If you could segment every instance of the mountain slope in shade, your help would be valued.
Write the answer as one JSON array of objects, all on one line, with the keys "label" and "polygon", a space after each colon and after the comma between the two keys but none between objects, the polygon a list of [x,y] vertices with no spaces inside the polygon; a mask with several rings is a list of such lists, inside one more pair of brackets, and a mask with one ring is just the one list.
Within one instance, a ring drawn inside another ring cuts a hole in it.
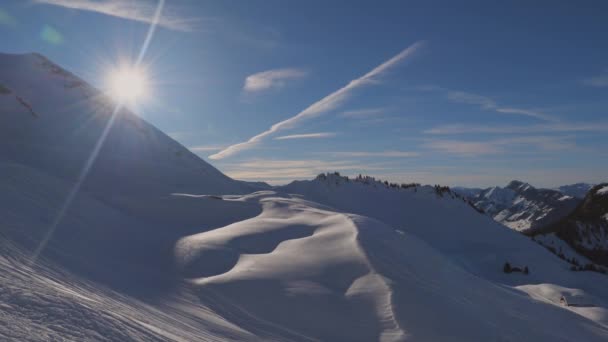
[{"label": "mountain slope in shade", "polygon": [[485,190],[481,188],[455,187],[451,187],[452,191],[464,197],[469,199],[474,198],[480,193]]},{"label": "mountain slope in shade", "polygon": [[[2,227],[13,233],[12,237],[35,253],[37,246],[49,245],[41,250],[46,256],[59,259],[74,272],[102,281],[114,287],[137,289],[138,282],[156,279],[148,289],[152,292],[171,287],[179,278],[165,276],[176,272],[172,257],[174,242],[194,229],[210,229],[259,212],[258,208],[246,209],[228,215],[212,202],[205,211],[171,195],[175,193],[192,192],[201,195],[249,193],[255,186],[229,178],[144,120],[125,109],[119,112],[76,198],[63,219],[57,222],[61,209],[78,180],[117,105],[90,85],[38,54],[11,55],[0,53],[0,160],[5,197],[16,188],[23,188],[25,198],[32,197],[29,205],[14,198],[3,198],[7,214],[27,217],[21,221],[30,223]],[[132,269],[130,263],[136,264],[142,260],[150,260],[156,270],[149,273],[141,268]],[[107,264],[102,267],[88,267],[97,262]],[[95,223],[77,224],[89,221],[96,216]],[[45,192],[38,194],[38,188]]]},{"label": "mountain slope in shade", "polygon": [[582,199],[586,196],[590,189],[594,187],[594,184],[582,183],[573,184],[561,186],[555,189],[566,195]]},{"label": "mountain slope in shade", "polygon": [[[82,80],[38,54],[12,55],[0,53],[0,84],[5,91],[0,92],[0,153],[3,159],[44,170],[48,173],[71,182],[76,180],[93,150],[116,107],[115,103]],[[251,191],[248,185],[232,180],[136,115],[124,109],[119,112],[94,165],[84,184],[85,190],[109,201],[128,201],[131,195],[165,196],[169,193],[189,191],[212,193],[242,193]],[[106,193],[112,189],[112,198]]]},{"label": "mountain slope in shade", "polygon": [[[497,187],[487,188],[469,198],[476,207],[487,213],[497,221],[515,230],[531,232],[557,221],[570,213],[581,200],[555,190],[535,188],[529,184],[518,181],[512,181],[505,188]],[[464,193],[459,189],[455,191],[466,196],[470,191]]]},{"label": "mountain slope in shade", "polygon": [[548,226],[541,231],[540,237],[550,234],[556,235],[579,253],[593,261],[608,267],[608,183],[603,183],[592,188],[579,206],[569,215],[563,219],[553,224]]}]

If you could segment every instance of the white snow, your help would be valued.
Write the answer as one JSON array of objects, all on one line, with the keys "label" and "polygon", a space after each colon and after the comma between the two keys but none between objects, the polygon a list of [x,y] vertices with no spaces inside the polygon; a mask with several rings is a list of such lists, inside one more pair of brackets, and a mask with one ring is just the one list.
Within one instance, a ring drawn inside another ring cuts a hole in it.
[{"label": "white snow", "polygon": [[605,186],[603,187],[597,191],[597,194],[603,195],[608,194],[608,186]]},{"label": "white snow", "polygon": [[[608,339],[607,313],[608,277],[597,273],[568,271],[569,266],[536,243],[480,214],[450,192],[438,193],[430,186],[401,189],[388,188],[378,182],[355,182],[334,175],[313,181],[303,181],[266,191],[252,192],[252,185],[230,179],[139,118],[125,111],[118,120],[88,178],[35,263],[29,267],[30,257],[45,237],[108,116],[108,103],[100,104],[95,90],[36,55],[15,56],[0,55],[0,80],[15,93],[0,95],[0,341],[74,340],[135,341],[457,341],[602,341]],[[592,307],[566,308],[554,302],[556,294],[576,292],[593,299]],[[530,275],[501,272],[506,261],[517,267],[529,266]],[[10,96],[21,95],[38,115],[36,119]]]},{"label": "white snow", "polygon": [[[526,320],[525,315],[535,316],[533,303],[523,296],[504,291],[490,282],[474,276],[411,234],[400,235],[380,222],[359,216],[338,214],[299,199],[268,198],[261,201],[265,204],[264,213],[258,217],[220,229],[186,238],[178,245],[178,250],[186,250],[185,255],[192,255],[192,250],[196,251],[197,259],[207,260],[212,259],[205,253],[215,253],[217,246],[227,246],[239,255],[220,272],[193,279],[194,284],[211,289],[213,295],[239,303],[239,309],[274,322],[291,331],[305,332],[306,336],[314,338],[356,340],[383,339],[391,339],[405,336],[419,340],[450,340],[456,336],[464,340],[484,340],[502,338],[548,338],[542,335],[528,335],[527,324],[548,328],[545,323]],[[255,241],[271,232],[283,242],[272,239],[264,240],[273,242],[262,250],[251,251],[252,246],[260,246]],[[381,321],[386,330],[378,332],[369,323]],[[295,228],[315,231],[312,235],[304,233],[286,233]],[[564,315],[560,307],[554,313],[546,312],[550,317]],[[509,314],[512,309],[525,316],[515,318]],[[365,328],[352,322],[369,322]],[[442,329],[432,329],[439,321]],[[508,319],[509,325],[501,324]],[[303,316],[302,311],[311,313]]]}]

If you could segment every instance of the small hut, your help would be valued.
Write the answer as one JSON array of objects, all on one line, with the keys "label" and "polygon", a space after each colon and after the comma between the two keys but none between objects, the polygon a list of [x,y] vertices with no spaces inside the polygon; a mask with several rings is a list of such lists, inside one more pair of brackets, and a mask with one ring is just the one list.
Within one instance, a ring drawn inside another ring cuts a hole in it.
[{"label": "small hut", "polygon": [[566,306],[574,307],[581,306],[586,307],[590,306],[594,306],[591,301],[587,296],[574,294],[563,294],[560,298],[560,304]]}]

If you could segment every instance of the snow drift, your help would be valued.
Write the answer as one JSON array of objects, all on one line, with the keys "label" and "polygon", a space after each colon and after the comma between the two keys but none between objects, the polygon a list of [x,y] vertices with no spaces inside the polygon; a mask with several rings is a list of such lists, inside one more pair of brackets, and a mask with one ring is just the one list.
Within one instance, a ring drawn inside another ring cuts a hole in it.
[{"label": "snow drift", "polygon": [[[125,110],[120,113],[83,187],[54,231],[48,231],[113,110],[113,105],[89,85],[37,54],[25,55],[0,55],[0,327],[0,339],[17,341],[74,340],[126,341],[131,340],[172,341],[274,341],[529,340],[600,341],[608,338],[607,307],[608,278],[600,274],[568,271],[568,265],[529,239],[492,221],[449,192],[438,192],[433,187],[389,188],[378,182],[363,184],[336,175],[258,192],[253,185],[232,180],[141,119]],[[558,298],[572,293],[590,298],[590,307],[564,307]],[[502,273],[502,264],[507,261],[516,266],[529,266],[530,275]],[[40,254],[35,253],[48,236],[48,243]]]}]

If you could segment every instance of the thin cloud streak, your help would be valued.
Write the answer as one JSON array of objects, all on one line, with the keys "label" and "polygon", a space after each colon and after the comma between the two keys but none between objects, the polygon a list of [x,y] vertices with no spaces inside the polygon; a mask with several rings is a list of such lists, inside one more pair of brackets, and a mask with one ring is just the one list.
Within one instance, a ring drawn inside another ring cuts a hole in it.
[{"label": "thin cloud streak", "polygon": [[284,140],[299,139],[303,139],[328,138],[333,137],[337,134],[336,133],[330,132],[320,132],[320,133],[298,134],[291,135],[281,136],[274,138],[274,140]]},{"label": "thin cloud streak", "polygon": [[211,145],[206,145],[202,146],[197,146],[189,147],[189,150],[196,153],[197,152],[201,152],[218,151],[224,148],[225,148],[225,146]]},{"label": "thin cloud streak", "polygon": [[520,165],[501,167],[500,168],[483,165],[479,167],[454,170],[442,171],[431,170],[410,172],[407,171],[391,174],[382,175],[383,178],[393,182],[417,182],[423,184],[442,184],[454,186],[480,187],[484,188],[499,185],[505,185],[514,178],[514,174],[520,179],[524,179],[528,182],[536,186],[546,188],[553,188],[565,184],[571,184],[574,180],[591,183],[599,183],[605,180],[605,176],[601,171],[596,169],[592,170],[581,168],[577,166],[569,168],[555,168],[551,169],[551,177],[547,177],[547,170],[535,168],[531,169],[522,169]]},{"label": "thin cloud streak", "polygon": [[[153,23],[154,14],[156,6],[152,3],[139,0],[128,1],[118,0],[101,0],[97,1],[91,0],[33,0],[35,4],[48,5],[103,14],[124,19],[132,20],[149,24]],[[162,16],[158,21],[157,25],[169,29],[179,31],[190,32],[196,30],[197,26],[201,21],[196,18],[186,18],[174,13],[168,13],[164,11]]]},{"label": "thin cloud streak", "polygon": [[453,102],[468,104],[473,105],[477,105],[484,109],[493,109],[497,107],[496,103],[491,99],[487,97],[481,95],[465,92],[459,91],[447,90],[447,99]]},{"label": "thin cloud streak", "polygon": [[444,140],[434,140],[428,141],[422,146],[433,150],[450,154],[469,156],[478,156],[483,155],[516,153],[520,151],[518,147],[525,146],[530,150],[548,152],[570,150],[575,148],[576,144],[567,137],[541,136],[524,136],[522,137],[517,137],[479,141],[457,140],[452,139]]},{"label": "thin cloud streak", "polygon": [[583,80],[583,84],[588,86],[597,87],[608,87],[608,74],[607,74],[605,75],[604,75],[593,77]]},{"label": "thin cloud streak", "polygon": [[473,105],[477,105],[486,110],[493,110],[499,113],[521,115],[535,118],[540,120],[552,122],[559,121],[551,115],[548,115],[539,111],[517,108],[501,106],[491,99],[491,98],[476,94],[459,91],[448,90],[447,95],[449,101]]},{"label": "thin cloud streak", "polygon": [[319,116],[336,108],[350,96],[352,91],[367,84],[378,82],[377,77],[383,74],[391,68],[410,57],[423,46],[424,42],[416,42],[398,54],[382,64],[378,66],[366,74],[352,81],[345,86],[341,88],[322,99],[314,103],[296,115],[290,118],[275,124],[267,130],[259,134],[254,136],[247,141],[233,145],[209,157],[211,159],[220,159],[228,157],[240,152],[240,151],[252,148],[261,142],[268,136],[279,131],[292,128],[304,120]]},{"label": "thin cloud streak", "polygon": [[608,122],[594,122],[585,123],[569,122],[571,123],[562,122],[560,123],[535,125],[527,126],[498,126],[476,125],[456,124],[439,126],[423,131],[424,134],[443,135],[453,135],[479,133],[494,134],[519,134],[540,133],[544,132],[548,133],[567,132],[604,132],[608,131]]},{"label": "thin cloud streak", "polygon": [[388,170],[381,166],[371,166],[368,164],[363,164],[348,160],[336,161],[330,161],[314,159],[293,160],[253,159],[237,163],[229,163],[224,165],[222,169],[226,174],[233,178],[238,179],[256,181],[263,181],[275,184],[282,183],[298,179],[309,179],[314,177],[321,173],[335,171],[346,172],[350,172],[376,171]]},{"label": "thin cloud streak", "polygon": [[235,163],[227,163],[226,166],[234,168],[237,167],[246,170],[273,169],[286,169],[299,168],[311,170],[321,170],[321,172],[332,171],[338,169],[354,169],[363,168],[367,166],[351,160],[333,160],[311,159],[256,159],[258,158]]},{"label": "thin cloud streak", "polygon": [[484,142],[461,141],[455,140],[438,140],[436,141],[431,141],[424,144],[423,146],[434,150],[450,154],[466,155],[471,156],[494,154],[501,152],[501,150],[497,146]]},{"label": "thin cloud streak", "polygon": [[243,90],[250,93],[273,89],[283,88],[288,82],[306,77],[308,73],[303,70],[292,68],[285,68],[283,69],[277,69],[269,70],[253,74],[247,77],[244,84]]},{"label": "thin cloud streak", "polygon": [[384,108],[367,108],[365,109],[351,110],[343,112],[340,115],[344,117],[355,118],[364,118],[368,117],[377,116],[384,113],[387,110]]},{"label": "thin cloud streak", "polygon": [[391,158],[416,157],[421,154],[417,152],[407,151],[403,151],[389,150],[387,151],[379,151],[375,152],[363,151],[355,151],[333,152],[327,152],[327,153],[335,156],[350,157],[386,157]]}]

